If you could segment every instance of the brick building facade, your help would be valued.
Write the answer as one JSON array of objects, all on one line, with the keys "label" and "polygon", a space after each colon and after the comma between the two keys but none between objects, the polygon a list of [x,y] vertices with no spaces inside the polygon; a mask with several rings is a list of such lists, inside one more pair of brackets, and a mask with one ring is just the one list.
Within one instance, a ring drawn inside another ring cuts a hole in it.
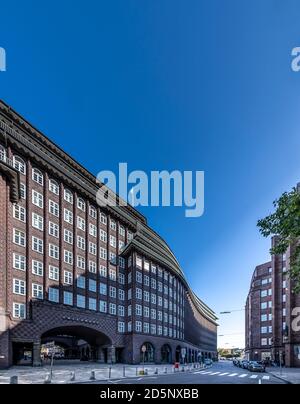
[{"label": "brick building facade", "polygon": [[[246,343],[245,353],[247,358],[251,360],[270,360],[288,367],[300,367],[300,295],[293,293],[293,284],[288,277],[290,248],[285,255],[273,255],[270,262],[257,266],[252,277],[250,289],[246,303],[246,311],[245,315],[246,321],[245,327]],[[276,236],[272,240],[272,244],[276,243]]]},{"label": "brick building facade", "polygon": [[[104,362],[138,363],[142,360],[158,363],[182,360],[181,352],[185,352],[185,361],[196,361],[204,357],[216,357],[217,326],[215,313],[192,292],[174,255],[163,239],[147,225],[146,218],[130,206],[98,206],[96,196],[99,186],[94,176],[90,173],[3,102],[0,102],[0,366],[4,367],[24,361],[37,366],[41,363],[41,346],[53,341],[67,349],[71,356],[75,349],[89,359]],[[116,197],[103,186],[104,198]],[[147,349],[143,358],[141,348],[144,344]]]}]

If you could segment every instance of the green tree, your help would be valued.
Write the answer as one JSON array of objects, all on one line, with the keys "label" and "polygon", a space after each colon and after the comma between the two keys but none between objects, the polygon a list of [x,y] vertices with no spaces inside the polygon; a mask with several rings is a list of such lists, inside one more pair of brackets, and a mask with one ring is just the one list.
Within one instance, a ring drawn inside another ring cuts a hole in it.
[{"label": "green tree", "polygon": [[293,188],[291,192],[286,192],[278,199],[273,202],[275,210],[273,213],[263,219],[259,220],[257,224],[261,233],[264,237],[277,236],[278,240],[275,245],[270,251],[272,255],[285,253],[290,245],[291,246],[290,265],[289,278],[294,281],[294,292],[300,292],[300,246],[299,242],[300,238],[300,194],[299,189]]}]

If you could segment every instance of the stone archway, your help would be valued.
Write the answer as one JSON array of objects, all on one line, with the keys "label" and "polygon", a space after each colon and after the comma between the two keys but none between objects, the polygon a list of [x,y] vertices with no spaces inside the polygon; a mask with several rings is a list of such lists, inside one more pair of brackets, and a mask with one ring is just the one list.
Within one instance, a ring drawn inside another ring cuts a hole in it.
[{"label": "stone archway", "polygon": [[164,363],[172,363],[172,350],[170,346],[168,344],[164,344],[161,348],[161,362]]}]

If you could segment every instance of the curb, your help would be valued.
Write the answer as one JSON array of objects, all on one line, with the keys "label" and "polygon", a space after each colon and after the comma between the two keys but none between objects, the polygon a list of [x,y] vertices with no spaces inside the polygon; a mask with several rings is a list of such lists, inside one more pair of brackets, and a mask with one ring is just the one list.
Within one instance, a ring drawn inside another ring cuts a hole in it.
[{"label": "curb", "polygon": [[289,380],[282,378],[284,377],[278,376],[278,375],[271,372],[266,372],[279,380],[283,381],[287,384],[292,385],[297,384]]}]

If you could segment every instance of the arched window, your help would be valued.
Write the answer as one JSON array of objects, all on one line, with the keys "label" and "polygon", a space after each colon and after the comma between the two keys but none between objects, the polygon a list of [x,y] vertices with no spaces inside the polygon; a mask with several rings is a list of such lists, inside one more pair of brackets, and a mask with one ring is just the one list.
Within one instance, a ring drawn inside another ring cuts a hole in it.
[{"label": "arched window", "polygon": [[96,219],[97,217],[97,212],[95,207],[91,205],[89,208],[89,214],[92,218]]},{"label": "arched window", "polygon": [[73,194],[69,189],[65,189],[64,192],[64,197],[65,201],[69,202],[69,203],[73,204]]},{"label": "arched window", "polygon": [[78,209],[83,210],[81,211],[85,211],[86,207],[85,201],[81,198],[78,198],[77,201],[77,205]]},{"label": "arched window", "polygon": [[154,361],[154,352],[155,354],[154,348],[152,344],[148,342],[146,342],[140,347],[141,361],[143,363],[153,363]]},{"label": "arched window", "polygon": [[164,344],[161,349],[161,362],[164,363],[171,363],[172,361],[172,352],[170,346],[168,344]]},{"label": "arched window", "polygon": [[55,180],[51,179],[49,181],[49,191],[57,195],[59,195],[59,185]]},{"label": "arched window", "polygon": [[43,175],[41,171],[35,168],[33,168],[32,173],[32,180],[39,184],[39,185],[43,186],[43,182],[44,180]]},{"label": "arched window", "polygon": [[25,175],[26,173],[26,166],[24,161],[21,157],[17,156],[13,156],[13,164],[15,169],[17,169],[20,173]]}]

